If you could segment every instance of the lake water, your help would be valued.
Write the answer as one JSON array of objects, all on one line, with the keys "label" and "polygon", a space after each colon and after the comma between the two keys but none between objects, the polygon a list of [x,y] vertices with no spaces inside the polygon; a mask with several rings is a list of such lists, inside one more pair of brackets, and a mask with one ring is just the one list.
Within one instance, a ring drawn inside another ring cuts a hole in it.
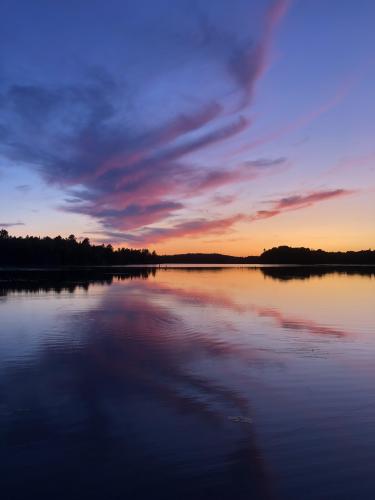
[{"label": "lake water", "polygon": [[375,276],[370,271],[350,269],[345,273],[287,268],[181,268],[104,271],[73,273],[17,273],[0,277],[0,473],[1,499],[120,499],[204,500],[270,499],[294,500],[375,499]]}]

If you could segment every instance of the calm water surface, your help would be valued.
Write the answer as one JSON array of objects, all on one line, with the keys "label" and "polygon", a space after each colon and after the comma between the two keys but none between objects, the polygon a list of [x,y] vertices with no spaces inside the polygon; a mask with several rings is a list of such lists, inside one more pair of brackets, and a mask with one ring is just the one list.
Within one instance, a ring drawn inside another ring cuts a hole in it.
[{"label": "calm water surface", "polygon": [[296,499],[375,499],[375,279],[373,274],[315,272],[286,269],[213,268],[209,269],[176,269],[124,271],[123,275],[82,276],[34,274],[8,282],[9,276],[0,281],[0,469],[1,499],[197,499]]}]

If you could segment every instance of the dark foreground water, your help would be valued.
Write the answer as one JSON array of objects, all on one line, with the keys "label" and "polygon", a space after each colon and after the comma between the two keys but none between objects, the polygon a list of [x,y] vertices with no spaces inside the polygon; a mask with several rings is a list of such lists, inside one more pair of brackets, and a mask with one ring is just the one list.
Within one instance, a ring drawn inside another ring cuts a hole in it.
[{"label": "dark foreground water", "polygon": [[375,277],[364,270],[336,273],[288,268],[182,269],[119,271],[117,276],[104,271],[73,273],[0,273],[0,494],[2,499],[80,499],[157,499],[198,500],[279,499],[292,500],[375,499]]}]

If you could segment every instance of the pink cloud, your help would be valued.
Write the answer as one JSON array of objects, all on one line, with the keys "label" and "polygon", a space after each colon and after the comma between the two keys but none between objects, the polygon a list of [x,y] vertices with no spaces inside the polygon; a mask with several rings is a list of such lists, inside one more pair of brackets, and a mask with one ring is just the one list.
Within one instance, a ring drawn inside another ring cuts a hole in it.
[{"label": "pink cloud", "polygon": [[271,202],[271,208],[267,210],[260,210],[250,217],[250,220],[258,220],[270,218],[278,215],[287,211],[292,211],[306,208],[321,202],[328,200],[351,195],[357,191],[344,189],[333,189],[335,190],[317,191],[302,195],[293,195],[281,198]]},{"label": "pink cloud", "polygon": [[207,106],[193,114],[188,115],[184,114],[179,115],[165,125],[140,139],[140,148],[132,152],[123,152],[105,160],[93,173],[93,177],[99,177],[111,170],[116,169],[122,169],[138,163],[154,154],[157,149],[170,143],[177,139],[206,125],[213,120],[218,117],[222,109],[220,104],[215,102],[207,104]]},{"label": "pink cloud", "polygon": [[[116,189],[90,198],[84,203],[70,203],[68,210],[87,214],[100,220],[103,226],[120,231],[136,229],[166,219],[183,208],[183,203],[173,203],[171,199],[187,200],[215,189],[239,182],[254,179],[259,176],[268,174],[284,167],[286,162],[286,158],[266,159],[262,158],[257,160],[248,161],[230,170],[216,169],[208,170],[171,162],[160,163],[159,168],[155,171],[155,163],[150,163],[142,169],[135,168],[123,175]],[[232,133],[233,128],[227,130]]]},{"label": "pink cloud", "polygon": [[[122,242],[127,241],[138,244],[153,244],[176,238],[189,237],[198,237],[202,235],[213,234],[218,234],[222,235],[228,232],[239,222],[253,222],[259,220],[271,218],[281,214],[285,212],[303,209],[328,200],[351,195],[356,191],[343,189],[333,189],[335,190],[317,191],[301,195],[293,195],[285,197],[272,201],[270,209],[260,210],[255,213],[250,215],[239,213],[227,217],[216,219],[211,219],[203,218],[187,221],[177,223],[166,228],[158,227],[144,227],[139,233],[125,234],[119,232],[115,235],[118,240]],[[144,222],[147,220],[154,220],[152,217],[153,209],[144,208],[137,216],[139,218],[138,222]],[[113,227],[120,231],[131,227],[125,222],[123,227],[116,216]],[[180,207],[157,206],[156,215],[156,220],[158,217],[158,209],[162,212],[174,209],[179,209]],[[105,225],[110,226],[110,221],[107,220]]]},{"label": "pink cloud", "polygon": [[[184,99],[182,108],[158,126],[149,124],[149,110],[145,108],[142,116],[125,108],[123,100],[127,95],[120,82],[109,75],[94,74],[75,84],[52,87],[45,85],[13,85],[1,96],[7,104],[7,109],[15,124],[24,123],[25,127],[15,126],[8,144],[9,158],[33,165],[44,177],[47,182],[58,186],[68,193],[66,205],[62,208],[72,213],[83,213],[95,219],[109,232],[139,230],[145,227],[145,234],[150,230],[147,226],[168,220],[188,205],[188,201],[204,194],[213,194],[221,187],[250,180],[278,168],[278,160],[267,160],[263,163],[245,162],[230,168],[222,163],[213,167],[197,165],[188,157],[238,136],[250,127],[250,122],[245,116],[233,117],[233,109],[226,113],[231,104],[224,89],[221,103],[211,96],[211,87],[201,89],[199,74],[191,102],[202,103],[189,112],[185,111],[188,100]],[[273,0],[263,18],[260,39],[249,41],[249,33],[236,33],[228,37],[225,24],[213,30],[217,50],[215,62],[236,82],[236,93],[246,105],[250,100],[255,84],[266,67],[274,31],[286,11],[288,2],[284,0]],[[171,233],[193,235],[203,231],[214,232],[216,227],[229,228],[239,219],[233,216],[219,221],[202,220],[177,224],[171,228]],[[161,116],[165,116],[162,100],[158,104]],[[39,127],[37,134],[30,134],[27,130],[34,130],[37,122]],[[26,112],[25,102],[29,103],[33,113]],[[163,230],[154,237],[169,234]],[[160,96],[167,102],[170,96]]]},{"label": "pink cloud", "polygon": [[211,189],[226,185],[255,179],[260,175],[264,175],[267,173],[274,172],[286,165],[286,158],[282,157],[274,159],[260,159],[251,161],[247,161],[231,169],[221,170],[218,169],[210,171],[199,178],[194,188],[199,191]]},{"label": "pink cloud", "polygon": [[211,220],[203,218],[189,221],[182,222],[168,228],[150,228],[145,231],[142,236],[144,242],[148,243],[149,242],[155,243],[173,238],[186,237],[196,237],[202,234],[221,234],[231,228],[240,221],[245,219],[247,217],[242,214],[235,214],[235,215],[219,219],[215,219]]},{"label": "pink cloud", "polygon": [[346,196],[354,192],[350,190],[340,189],[334,189],[336,190],[321,191],[315,192],[305,195],[293,195],[288,197],[282,198],[276,202],[275,207],[277,209],[295,209],[304,208],[312,205],[318,202],[337,197]]}]

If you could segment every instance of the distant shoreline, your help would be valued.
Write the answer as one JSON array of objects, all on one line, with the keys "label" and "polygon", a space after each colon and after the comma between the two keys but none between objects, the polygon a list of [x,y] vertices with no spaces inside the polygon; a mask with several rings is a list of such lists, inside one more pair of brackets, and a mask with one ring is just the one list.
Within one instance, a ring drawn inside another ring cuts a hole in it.
[{"label": "distant shoreline", "polygon": [[88,238],[78,241],[74,235],[64,238],[58,235],[54,238],[46,237],[42,238],[33,236],[19,237],[12,236],[3,228],[0,232],[0,267],[29,268],[54,268],[84,266],[98,267],[109,266],[128,266],[151,265],[155,266],[188,265],[253,265],[257,266],[270,264],[277,265],[375,265],[375,250],[327,252],[321,249],[315,250],[303,247],[291,247],[284,245],[265,250],[258,256],[250,256],[240,257],[215,253],[189,253],[169,255],[159,255],[154,251],[146,249],[119,248],[115,249],[110,245],[92,245]]},{"label": "distant shoreline", "polygon": [[178,269],[185,268],[194,269],[195,267],[200,269],[205,268],[247,268],[251,269],[268,268],[295,268],[299,269],[303,268],[312,269],[356,268],[365,269],[363,268],[375,269],[375,264],[339,263],[328,263],[324,264],[320,263],[301,264],[297,263],[226,263],[216,262],[208,263],[168,262],[161,263],[137,264],[101,265],[72,265],[50,266],[0,266],[0,272],[23,271],[69,271],[112,270],[148,268],[163,269]]}]

